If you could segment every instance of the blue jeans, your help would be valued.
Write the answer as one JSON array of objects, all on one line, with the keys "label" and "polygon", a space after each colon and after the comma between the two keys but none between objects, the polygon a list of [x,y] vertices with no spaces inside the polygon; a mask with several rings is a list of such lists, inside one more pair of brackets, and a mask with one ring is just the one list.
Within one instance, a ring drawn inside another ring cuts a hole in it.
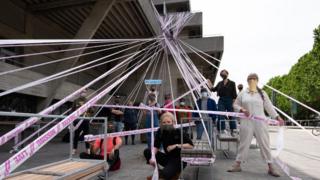
[{"label": "blue jeans", "polygon": [[[151,119],[151,114],[148,110],[147,112],[145,126],[147,128],[151,128],[151,123],[152,117]],[[153,116],[154,124],[154,128],[157,127],[159,127],[159,123],[158,114],[156,111],[154,111]],[[147,140],[148,148],[151,148],[151,133],[147,133]]]},{"label": "blue jeans", "polygon": [[[202,135],[204,131],[204,128],[201,122],[202,121],[198,121],[196,125],[197,139],[197,140],[201,140]],[[204,123],[206,127],[209,137],[211,140],[211,136],[212,132],[211,133],[209,127],[209,123],[208,121],[204,121]]]},{"label": "blue jeans", "polygon": [[119,121],[115,121],[113,122],[114,128],[114,132],[122,132],[124,127],[124,123]]},{"label": "blue jeans", "polygon": [[[218,110],[221,111],[233,112],[233,100],[232,98],[224,97],[220,97],[218,103]],[[226,116],[218,116],[217,127],[218,131],[222,131],[226,129],[225,125],[225,121],[221,121],[224,120],[228,119],[227,118]],[[229,117],[231,121],[229,123],[230,129],[233,130],[237,128],[235,119],[233,117]]]}]

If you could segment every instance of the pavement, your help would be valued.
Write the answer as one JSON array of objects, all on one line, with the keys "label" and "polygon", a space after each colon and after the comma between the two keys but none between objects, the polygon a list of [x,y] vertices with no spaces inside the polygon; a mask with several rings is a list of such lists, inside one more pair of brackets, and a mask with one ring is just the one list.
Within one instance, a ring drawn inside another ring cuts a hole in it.
[{"label": "pavement", "polygon": [[[259,148],[257,148],[254,140],[250,149],[248,160],[242,167],[243,172],[235,173],[230,173],[226,172],[233,162],[236,154],[236,147],[234,143],[230,143],[230,158],[226,158],[222,151],[215,151],[217,157],[215,163],[211,166],[202,166],[198,167],[192,166],[188,166],[183,173],[183,179],[188,180],[198,179],[199,180],[258,180],[269,180],[273,179],[282,180],[287,180],[291,179],[277,166],[277,170],[281,173],[281,178],[275,178],[267,175],[267,166],[260,156]],[[313,137],[307,133],[297,129],[287,129],[284,134],[285,138],[285,148],[278,157],[289,166],[291,175],[306,180],[320,179],[319,171],[320,169],[320,137]],[[145,163],[142,153],[147,144],[140,143],[139,138],[136,141],[136,145],[123,145],[120,151],[122,162],[121,169],[115,172],[109,172],[107,179],[112,180],[142,180],[153,173],[153,168]],[[60,142],[60,138],[56,138],[45,146],[38,152],[18,168],[15,172],[50,163],[69,158],[69,151],[70,147],[68,143],[64,143]],[[12,156],[9,152],[14,142],[10,142],[5,145],[0,147],[0,164]],[[277,134],[276,129],[270,129],[271,147],[274,153]],[[79,152],[84,151],[84,143],[79,144]],[[223,143],[223,147],[227,148],[227,143]]]}]

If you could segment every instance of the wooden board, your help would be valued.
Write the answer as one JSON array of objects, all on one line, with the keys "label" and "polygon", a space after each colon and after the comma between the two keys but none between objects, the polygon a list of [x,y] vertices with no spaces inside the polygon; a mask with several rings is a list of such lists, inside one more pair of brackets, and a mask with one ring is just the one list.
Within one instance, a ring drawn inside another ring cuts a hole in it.
[{"label": "wooden board", "polygon": [[46,180],[55,180],[53,179],[57,178],[57,176],[47,175],[35,174],[31,174],[27,173],[25,174],[20,174],[22,175],[11,177],[5,179],[10,180],[29,180],[27,179],[34,180],[39,180],[37,179]]},{"label": "wooden board", "polygon": [[222,141],[234,142],[238,142],[239,140],[239,136],[238,135],[236,136],[226,135],[220,136],[222,135],[218,134],[217,137],[219,141],[224,142]]},{"label": "wooden board", "polygon": [[65,179],[87,179],[95,176],[104,171],[105,162],[101,160],[88,160],[72,159],[62,161],[53,163],[23,171],[23,172],[14,173],[5,179],[14,180],[23,180],[32,179],[42,180]]},{"label": "wooden board", "polygon": [[80,162],[74,161],[73,162],[69,162],[60,164],[45,168],[41,169],[38,170],[41,171],[49,171],[57,173],[66,173],[81,169],[84,169],[89,167],[95,164],[91,163],[85,162]]},{"label": "wooden board", "polygon": [[181,152],[181,156],[184,157],[206,157],[210,158],[213,157],[213,151],[208,142],[206,141],[200,141],[198,140],[193,142],[194,146],[194,148],[192,149],[182,149]]}]

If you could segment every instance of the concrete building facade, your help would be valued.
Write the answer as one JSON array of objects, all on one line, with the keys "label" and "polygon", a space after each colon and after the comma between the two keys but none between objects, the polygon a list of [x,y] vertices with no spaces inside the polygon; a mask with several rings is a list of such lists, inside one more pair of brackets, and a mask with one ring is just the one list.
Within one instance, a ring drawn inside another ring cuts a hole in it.
[{"label": "concrete building facade", "polygon": [[[153,6],[155,6],[159,13],[163,15],[163,0],[155,0],[152,2],[148,0],[57,0],[53,1],[49,0],[10,0],[1,2],[0,11],[0,39],[109,39],[142,38],[154,37],[160,35],[160,27],[155,14]],[[64,97],[100,75],[122,60],[109,65],[99,67],[70,76],[66,78],[32,87],[0,98],[1,110],[13,110],[21,112],[37,112],[47,106],[51,103]],[[119,49],[115,49],[110,51],[90,55],[72,59],[66,63],[57,63],[53,65],[45,66],[6,75],[0,76],[0,91],[4,91],[49,75],[92,60],[117,51]],[[219,59],[222,59],[223,49],[223,37],[202,37],[202,12],[197,12],[183,29],[180,35],[180,39],[197,48]],[[41,55],[0,61],[0,72],[50,61],[68,56],[80,54],[91,51],[78,51],[64,54],[60,53]],[[0,47],[0,56],[8,56],[13,55],[64,49],[71,47],[61,46],[37,46],[33,47]],[[217,73],[216,69],[208,65],[195,54],[188,49],[185,50],[204,76],[214,80]],[[168,14],[179,12],[190,12],[190,4],[189,0],[166,0],[165,5]],[[183,84],[183,81],[171,58],[170,68],[172,75],[173,91],[175,97],[183,93],[186,89]],[[141,69],[129,78],[124,86],[120,88],[119,93],[125,96],[129,94],[131,89],[139,80],[144,69]],[[97,89],[104,84],[101,82],[90,88],[89,93]],[[170,92],[168,82],[164,82],[165,91]],[[145,89],[142,89],[139,98],[143,97]],[[219,67],[219,62],[211,60],[215,65]],[[57,111],[61,112],[65,107]],[[108,81],[109,76],[105,81]]]}]

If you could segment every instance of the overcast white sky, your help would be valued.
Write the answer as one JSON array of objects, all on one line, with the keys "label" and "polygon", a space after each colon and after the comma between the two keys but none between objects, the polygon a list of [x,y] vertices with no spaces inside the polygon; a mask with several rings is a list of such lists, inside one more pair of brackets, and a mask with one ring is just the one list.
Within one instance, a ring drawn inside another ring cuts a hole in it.
[{"label": "overcast white sky", "polygon": [[[268,81],[271,77],[288,73],[292,65],[305,53],[312,49],[313,41],[313,31],[320,23],[320,0],[191,0],[191,11],[203,11],[203,30],[204,36],[219,35],[224,35],[224,53],[220,69],[228,69],[231,79],[238,83],[243,83],[246,87],[246,77],[251,72],[259,73],[261,86]],[[221,80],[219,75],[217,80]]]}]

